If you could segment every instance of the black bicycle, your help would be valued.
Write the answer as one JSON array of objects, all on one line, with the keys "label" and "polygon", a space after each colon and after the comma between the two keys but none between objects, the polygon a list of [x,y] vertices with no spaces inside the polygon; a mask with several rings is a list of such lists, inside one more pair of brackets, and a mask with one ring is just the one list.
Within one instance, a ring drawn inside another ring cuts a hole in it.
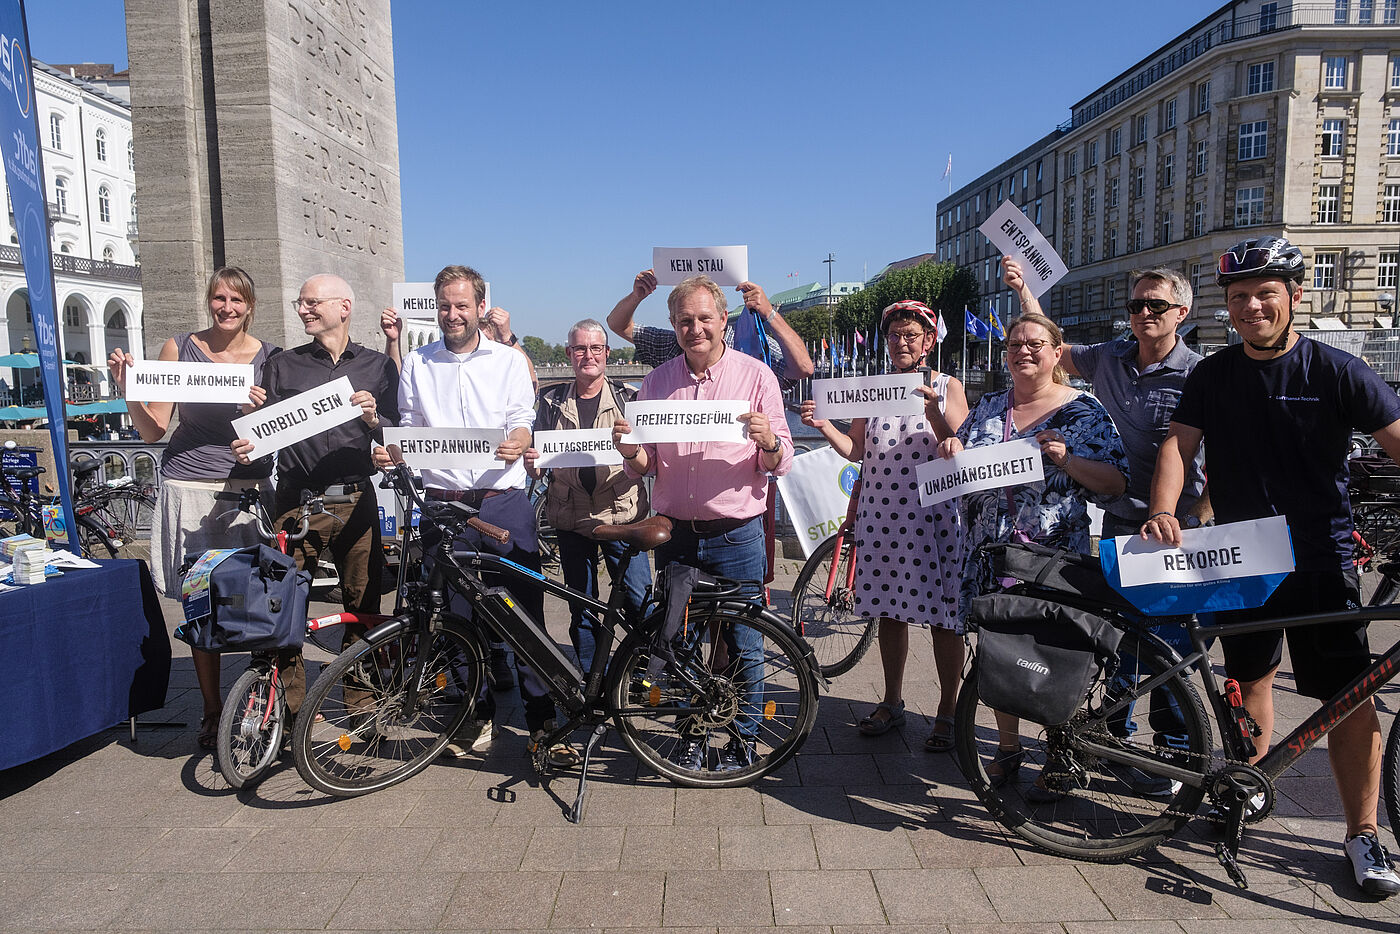
[{"label": "black bicycle", "polygon": [[[364,794],[402,781],[429,765],[471,711],[485,677],[491,641],[504,641],[542,677],[564,720],[532,748],[532,766],[542,774],[551,770],[547,751],[581,729],[589,730],[570,821],[582,819],[589,761],[598,742],[613,724],[632,753],[654,770],[679,784],[706,787],[743,786],[773,771],[794,756],[814,726],[821,678],[809,646],[765,606],[741,597],[739,583],[703,577],[668,631],[666,595],[652,590],[640,621],[629,621],[622,605],[623,588],[616,585],[605,603],[495,555],[479,551],[454,551],[453,542],[469,527],[503,542],[505,533],[485,523],[464,503],[425,501],[414,488],[412,475],[400,464],[384,481],[420,506],[422,521],[439,532],[424,579],[404,585],[403,612],[370,632],[326,666],[309,691],[293,732],[292,747],[299,774],[317,790],[340,796]],[[592,666],[584,673],[520,606],[508,587],[486,584],[481,574],[532,586],[593,611],[601,622]],[[598,539],[624,541],[628,547],[616,579],[620,580],[631,557],[670,539],[669,521],[656,516],[630,525],[598,527]],[[737,627],[750,627],[762,637],[762,652],[756,662],[732,650]],[[734,750],[737,743],[739,768],[720,768],[720,751]],[[453,595],[470,607],[470,618],[453,612],[448,602]]]}]

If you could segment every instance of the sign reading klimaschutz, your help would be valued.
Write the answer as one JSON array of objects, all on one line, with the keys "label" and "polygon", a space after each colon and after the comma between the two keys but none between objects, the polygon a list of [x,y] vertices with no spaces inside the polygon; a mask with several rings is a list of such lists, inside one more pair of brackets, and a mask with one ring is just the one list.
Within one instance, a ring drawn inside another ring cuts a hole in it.
[{"label": "sign reading klimaschutz", "polygon": [[[42,381],[55,461],[61,465],[68,464],[63,379],[57,336],[55,298],[41,156],[28,40],[22,0],[0,0],[0,143],[36,339],[40,360]],[[66,529],[75,528],[68,472],[62,469],[56,473]]]}]

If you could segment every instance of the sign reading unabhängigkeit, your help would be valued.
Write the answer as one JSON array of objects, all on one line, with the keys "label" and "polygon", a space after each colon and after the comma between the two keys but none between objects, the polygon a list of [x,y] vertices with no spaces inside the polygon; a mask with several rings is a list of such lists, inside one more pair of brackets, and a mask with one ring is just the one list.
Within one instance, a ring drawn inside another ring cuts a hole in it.
[{"label": "sign reading unabh\u00e4ngigkeit", "polygon": [[1178,548],[1142,539],[1139,535],[1115,537],[1121,584],[1126,587],[1157,583],[1194,583],[1290,572],[1294,569],[1294,556],[1285,516],[1273,516],[1262,519],[1182,530],[1182,545]]},{"label": "sign reading unabh\u00e4ngigkeit", "polygon": [[653,269],[659,285],[673,286],[690,277],[698,275],[707,275],[720,286],[736,286],[748,279],[747,245],[687,248],[653,248]]},{"label": "sign reading unabh\u00e4ngigkeit", "polygon": [[877,416],[916,416],[924,413],[924,396],[914,391],[924,383],[920,373],[910,373],[817,380],[812,381],[812,397],[815,403],[815,418],[825,420]]},{"label": "sign reading unabh\u00e4ngigkeit", "polygon": [[126,398],[131,401],[154,402],[249,403],[249,390],[254,384],[253,366],[249,364],[228,364],[182,361],[141,360],[127,370]]},{"label": "sign reading unabh\u00e4ngigkeit", "polygon": [[626,417],[632,428],[631,434],[624,437],[624,443],[737,442],[742,443],[748,440],[746,425],[737,418],[750,410],[749,403],[739,400],[694,401],[690,400],[652,400],[630,402],[627,407]]},{"label": "sign reading unabh\u00e4ngigkeit", "polygon": [[540,431],[534,434],[534,447],[541,454],[535,465],[540,469],[557,468],[619,465],[623,463],[623,457],[613,444],[611,428],[595,429]]},{"label": "sign reading unabh\u00e4ngigkeit", "polygon": [[1033,438],[1027,438],[967,449],[951,458],[929,461],[916,465],[915,474],[919,487],[921,505],[930,506],[964,494],[1043,480],[1044,475],[1040,446]]},{"label": "sign reading unabh\u00e4ngigkeit", "polygon": [[408,466],[419,469],[452,470],[486,470],[504,467],[504,462],[496,459],[495,452],[507,437],[504,428],[485,429],[454,427],[415,427],[397,428],[385,427],[383,431],[385,444],[397,444]]},{"label": "sign reading unabh\u00e4ngigkeit", "polygon": [[232,422],[235,437],[251,441],[254,446],[248,457],[257,458],[319,434],[362,415],[363,409],[348,400],[354,391],[348,377],[341,377],[331,382],[259,409]]}]

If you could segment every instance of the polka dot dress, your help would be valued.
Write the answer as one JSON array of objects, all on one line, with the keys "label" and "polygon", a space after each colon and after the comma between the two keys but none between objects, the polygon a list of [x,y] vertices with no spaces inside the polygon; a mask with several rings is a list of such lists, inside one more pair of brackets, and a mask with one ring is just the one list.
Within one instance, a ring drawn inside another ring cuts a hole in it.
[{"label": "polka dot dress", "polygon": [[[917,465],[937,457],[937,439],[924,416],[868,417],[857,523],[858,558],[855,591],[855,609],[864,616],[882,616],[911,623],[961,631],[958,607],[960,572],[963,562],[962,531],[956,499],[930,507],[920,506],[915,471]],[[934,383],[941,397],[946,396],[947,375],[939,374]]]}]

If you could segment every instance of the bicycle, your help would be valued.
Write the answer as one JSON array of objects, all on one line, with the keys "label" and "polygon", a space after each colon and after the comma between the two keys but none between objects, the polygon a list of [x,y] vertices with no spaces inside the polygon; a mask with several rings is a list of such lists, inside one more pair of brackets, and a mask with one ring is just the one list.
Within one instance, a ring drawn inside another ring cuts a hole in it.
[{"label": "bicycle", "polygon": [[[1207,643],[1211,638],[1305,625],[1400,619],[1400,606],[1373,606],[1356,610],[1233,624],[1202,624],[1193,617],[1186,625],[1193,650],[1184,658],[1136,621],[1136,610],[1106,584],[1095,559],[1026,545],[983,546],[993,557],[1002,556],[996,576],[1021,578],[1007,592],[1035,596],[1101,616],[1122,631],[1116,672],[1108,666],[1096,676],[1069,723],[1046,726],[1021,720],[1019,752],[1000,748],[992,712],[980,701],[976,657],[960,692],[955,716],[960,768],[989,814],[1018,837],[1057,855],[1096,862],[1117,862],[1156,848],[1184,826],[1207,796],[1224,818],[1224,839],[1216,845],[1216,856],[1237,886],[1248,887],[1237,857],[1244,825],[1262,820],[1274,809],[1275,781],[1358,704],[1375,694],[1400,671],[1400,641],[1251,766],[1253,726],[1233,681],[1218,682],[1209,662]],[[1170,747],[1154,745],[1154,738],[1123,735],[1122,721],[1132,706],[1160,687],[1179,706],[1184,732]],[[1400,720],[1392,724],[1383,757],[1383,797],[1391,825],[1400,827]],[[1134,772],[1174,782],[1172,792],[1158,797],[1135,791]],[[1223,760],[1214,754],[1210,720],[1191,676],[1199,676],[1221,735]],[[1035,557],[1039,572],[1017,574],[1003,559],[1010,548]],[[1400,562],[1390,562],[1379,569],[1392,587],[1400,578]],[[1041,775],[1036,781],[1014,780],[1027,764]],[[1059,570],[1068,565],[1077,569],[1071,584]],[[996,762],[1003,777],[993,780],[986,768]],[[1261,793],[1265,803],[1256,809],[1249,801]]]},{"label": "bicycle", "polygon": [[811,644],[822,674],[827,678],[834,678],[851,670],[865,656],[876,636],[878,619],[857,614],[854,609],[854,592],[857,556],[857,547],[853,536],[860,486],[858,479],[852,491],[846,517],[835,533],[820,544],[804,564],[796,579],[791,592],[791,626]]},{"label": "bicycle", "polygon": [[[454,542],[468,526],[503,543],[509,536],[484,522],[465,503],[425,501],[414,488],[406,467],[393,467],[385,481],[418,504],[422,520],[441,535],[428,549],[432,566],[422,579],[405,585],[404,611],[350,646],[325,668],[310,689],[293,733],[292,750],[299,773],[316,790],[339,796],[361,795],[398,783],[427,767],[470,713],[484,680],[491,640],[504,640],[541,677],[565,719],[532,745],[531,766],[542,776],[552,770],[547,751],[580,729],[591,730],[583,754],[575,800],[567,816],[572,823],[582,821],[590,757],[612,723],[636,758],[673,782],[698,788],[745,785],[775,770],[795,755],[815,723],[819,677],[810,647],[766,607],[738,597],[739,583],[702,577],[684,611],[684,639],[668,637],[666,597],[653,592],[640,622],[629,621],[623,607],[623,587],[614,587],[607,603],[484,551],[454,551]],[[507,587],[487,585],[480,574],[543,588],[547,594],[589,607],[601,621],[593,663],[585,673],[563,654],[538,621],[523,612]],[[669,540],[669,520],[655,516],[631,525],[599,526],[595,536],[628,544],[618,579],[631,557]],[[727,657],[731,628],[751,626],[764,637],[761,670],[741,670],[740,659]],[[732,740],[746,753],[738,769],[721,771],[710,764]],[[449,609],[449,594],[470,605],[470,620]],[[761,685],[761,699],[751,696],[755,685]]]}]

